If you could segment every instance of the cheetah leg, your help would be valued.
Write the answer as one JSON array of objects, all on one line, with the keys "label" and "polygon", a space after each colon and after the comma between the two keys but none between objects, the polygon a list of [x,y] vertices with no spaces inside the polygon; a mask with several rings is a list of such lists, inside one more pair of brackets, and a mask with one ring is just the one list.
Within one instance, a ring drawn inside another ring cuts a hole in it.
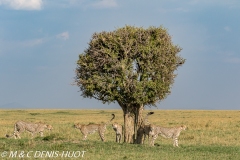
[{"label": "cheetah leg", "polygon": [[153,134],[150,146],[154,146],[154,143],[158,136],[158,134],[154,135]]},{"label": "cheetah leg", "polygon": [[104,134],[99,132],[100,137],[103,142],[105,142],[105,139]]},{"label": "cheetah leg", "polygon": [[178,144],[178,138],[174,138],[173,141],[173,146],[175,147],[179,147]]},{"label": "cheetah leg", "polygon": [[83,140],[86,140],[87,139],[87,135],[84,135],[83,138]]}]

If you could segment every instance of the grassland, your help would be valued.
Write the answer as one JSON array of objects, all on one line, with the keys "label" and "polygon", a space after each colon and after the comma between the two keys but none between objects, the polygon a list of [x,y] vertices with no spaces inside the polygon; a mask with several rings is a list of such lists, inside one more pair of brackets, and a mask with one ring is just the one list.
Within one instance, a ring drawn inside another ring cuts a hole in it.
[{"label": "grassland", "polygon": [[[62,159],[111,160],[126,159],[132,160],[139,159],[144,160],[146,159],[151,160],[158,159],[165,160],[180,159],[189,160],[216,159],[223,160],[227,159],[240,160],[240,111],[202,111],[180,110],[154,110],[155,114],[149,117],[149,121],[154,124],[171,127],[183,124],[188,125],[188,130],[182,132],[179,138],[179,144],[180,148],[173,148],[171,140],[160,137],[155,141],[155,146],[127,144],[123,143],[119,144],[115,143],[115,133],[109,125],[105,134],[106,139],[105,143],[101,142],[98,134],[89,135],[87,141],[82,141],[82,134],[73,128],[73,124],[78,122],[84,124],[106,122],[111,118],[113,112],[116,116],[114,121],[123,124],[122,110],[0,110],[0,159]],[[50,132],[46,130],[43,137],[36,136],[33,140],[28,132],[21,135],[22,139],[18,139],[4,138],[5,134],[11,134],[13,131],[13,125],[18,120],[23,120],[33,122],[38,122],[40,121],[50,123],[55,129]],[[15,158],[8,158],[10,154],[16,153]],[[47,156],[44,151],[48,151],[52,156]],[[148,112],[144,110],[144,114]],[[29,152],[29,157],[26,156]]]}]

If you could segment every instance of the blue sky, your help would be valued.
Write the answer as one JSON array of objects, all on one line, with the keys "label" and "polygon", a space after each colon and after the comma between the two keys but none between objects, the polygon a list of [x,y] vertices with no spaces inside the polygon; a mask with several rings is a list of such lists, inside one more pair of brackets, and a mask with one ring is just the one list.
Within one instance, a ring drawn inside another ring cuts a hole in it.
[{"label": "blue sky", "polygon": [[23,108],[99,108],[103,109],[120,107],[116,104],[107,105],[93,99],[85,99],[81,96],[78,87],[70,85],[74,80],[76,64],[79,55],[87,46],[93,32],[110,31],[129,24],[139,27],[160,26],[167,28],[169,33],[172,37],[173,42],[184,48],[179,54],[186,59],[186,63],[176,71],[178,75],[173,86],[171,95],[157,105],[159,109],[240,109],[240,19],[240,1],[234,0],[156,0],[75,0],[0,0],[0,108],[14,107]]}]

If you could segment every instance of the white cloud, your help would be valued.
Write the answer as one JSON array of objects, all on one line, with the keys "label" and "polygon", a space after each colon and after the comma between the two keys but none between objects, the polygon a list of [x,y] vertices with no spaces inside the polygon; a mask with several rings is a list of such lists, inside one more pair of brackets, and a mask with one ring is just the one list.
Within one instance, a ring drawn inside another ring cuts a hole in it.
[{"label": "white cloud", "polygon": [[189,10],[188,9],[180,8],[181,7],[177,8],[167,9],[165,8],[161,8],[158,10],[162,13],[177,12],[189,12]]},{"label": "white cloud", "polygon": [[117,7],[117,3],[116,0],[101,0],[97,2],[92,4],[93,7],[98,8],[108,8]]},{"label": "white cloud", "polygon": [[46,38],[35,38],[37,39],[33,39],[18,41],[5,41],[0,39],[0,48],[1,48],[0,52],[0,56],[3,55],[10,54],[8,53],[21,52],[23,50],[25,51],[21,53],[23,53],[27,50],[31,48],[38,47],[45,43],[46,42]]},{"label": "white cloud", "polygon": [[62,39],[65,40],[69,39],[69,33],[68,32],[64,32],[62,33],[61,33],[56,36],[58,39]]},{"label": "white cloud", "polygon": [[230,1],[224,0],[193,0],[189,1],[190,4],[197,5],[201,4],[210,5],[217,5],[226,6],[230,8],[238,8],[240,3],[240,1],[238,0],[228,0]]},{"label": "white cloud", "polygon": [[15,10],[41,10],[43,2],[41,1],[43,0],[0,0],[0,5],[5,5]]},{"label": "white cloud", "polygon": [[240,58],[235,57],[233,58],[227,58],[225,61],[228,63],[240,64]]},{"label": "white cloud", "polygon": [[40,39],[36,39],[25,41],[20,43],[20,46],[27,47],[32,47],[42,44],[44,40],[41,38]]},{"label": "white cloud", "polygon": [[234,52],[230,51],[221,51],[220,50],[219,55],[222,55],[223,56],[223,60],[225,63],[240,64],[240,59],[238,55]]},{"label": "white cloud", "polygon": [[37,65],[36,70],[41,71],[47,70],[49,68],[46,66],[38,66]]},{"label": "white cloud", "polygon": [[225,26],[224,29],[225,31],[230,32],[231,30],[232,29],[228,26]]},{"label": "white cloud", "polygon": [[83,3],[87,0],[44,0],[44,6],[47,8],[68,8],[75,7],[79,7],[83,6]]}]

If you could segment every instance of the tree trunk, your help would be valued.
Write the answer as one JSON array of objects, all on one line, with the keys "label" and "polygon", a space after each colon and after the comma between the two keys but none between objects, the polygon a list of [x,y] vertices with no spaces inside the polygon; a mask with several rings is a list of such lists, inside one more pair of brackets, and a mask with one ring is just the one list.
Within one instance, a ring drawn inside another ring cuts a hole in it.
[{"label": "tree trunk", "polygon": [[129,112],[124,112],[124,142],[129,143],[133,143],[134,128],[133,124],[134,126],[134,119],[133,114],[132,114]]},{"label": "tree trunk", "polygon": [[135,114],[134,129],[134,143],[137,144],[142,144],[143,138],[143,118],[142,114],[143,110],[143,105],[139,105],[141,106],[136,107]]},{"label": "tree trunk", "polygon": [[127,143],[133,143],[133,139],[134,129],[133,127],[134,123],[133,124],[134,120],[134,116],[129,109],[130,109],[129,107],[120,103],[119,104],[121,107],[123,111],[124,123],[124,133],[123,131],[124,137],[124,142]]},{"label": "tree trunk", "polygon": [[142,115],[143,109],[143,105],[135,106],[130,106],[122,105],[122,104],[120,105],[123,110],[124,124],[124,142],[129,143],[131,143],[142,144],[143,134],[143,119]]}]

